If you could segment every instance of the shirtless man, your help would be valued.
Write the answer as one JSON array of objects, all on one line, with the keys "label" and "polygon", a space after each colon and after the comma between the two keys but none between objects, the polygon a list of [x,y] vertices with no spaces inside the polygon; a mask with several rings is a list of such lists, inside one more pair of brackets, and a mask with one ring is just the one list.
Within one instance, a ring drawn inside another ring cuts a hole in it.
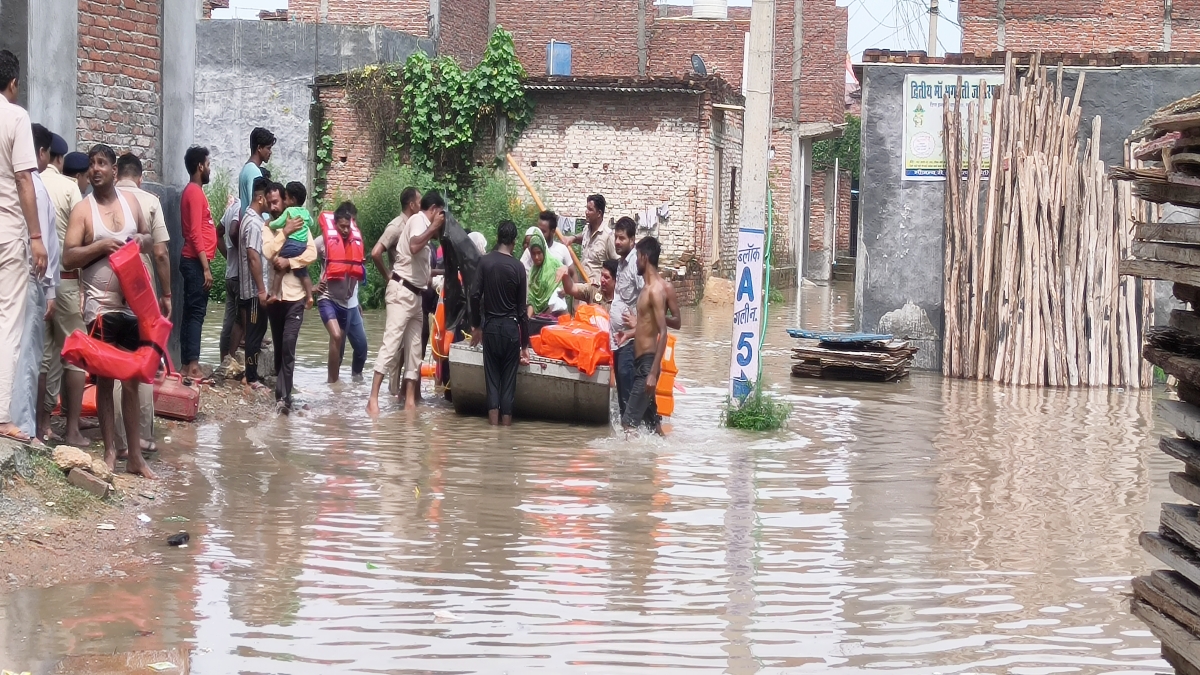
[{"label": "shirtless man", "polygon": [[660,275],[657,267],[661,248],[657,239],[648,235],[637,243],[637,270],[644,280],[644,285],[637,299],[637,317],[634,336],[634,380],[631,394],[622,418],[622,426],[628,433],[643,424],[662,436],[661,425],[656,406],[655,392],[662,361],[667,346],[668,328],[666,315],[667,297],[667,284]]},{"label": "shirtless man", "polygon": [[[63,268],[80,270],[80,282],[83,299],[83,317],[89,333],[106,342],[131,352],[137,350],[141,343],[137,316],[129,308],[108,258],[130,240],[139,242],[143,256],[151,254],[153,243],[149,223],[145,221],[137,197],[116,187],[116,154],[108,145],[96,144],[88,153],[90,163],[88,173],[92,193],[72,209],[64,241]],[[155,477],[142,455],[139,418],[140,410],[138,380],[123,381],[121,401],[128,451],[126,471],[148,478]],[[115,426],[115,408],[112,379],[97,377],[97,413],[105,449],[105,460],[110,468],[115,468],[117,453]]]}]

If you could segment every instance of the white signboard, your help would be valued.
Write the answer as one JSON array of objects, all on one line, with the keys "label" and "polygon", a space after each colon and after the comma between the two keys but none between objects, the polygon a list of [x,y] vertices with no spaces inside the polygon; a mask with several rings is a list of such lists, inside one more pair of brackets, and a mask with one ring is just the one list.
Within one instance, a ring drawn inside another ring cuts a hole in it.
[{"label": "white signboard", "polygon": [[742,227],[739,232],[735,281],[735,289],[730,376],[730,395],[737,400],[744,399],[753,389],[758,378],[760,357],[759,350],[762,326],[764,250],[764,230]]},{"label": "white signboard", "polygon": [[[978,103],[983,117],[983,178],[987,179],[990,172],[992,103],[1003,82],[1003,75],[998,73],[932,73],[927,75],[906,75],[904,82],[903,179],[914,181],[940,181],[945,179],[946,173],[942,141],[944,97],[953,94],[961,74],[962,84],[960,109],[965,130],[969,103]],[[962,163],[963,171],[967,169],[967,160],[964,156]],[[964,142],[962,146],[965,154],[968,145]]]}]

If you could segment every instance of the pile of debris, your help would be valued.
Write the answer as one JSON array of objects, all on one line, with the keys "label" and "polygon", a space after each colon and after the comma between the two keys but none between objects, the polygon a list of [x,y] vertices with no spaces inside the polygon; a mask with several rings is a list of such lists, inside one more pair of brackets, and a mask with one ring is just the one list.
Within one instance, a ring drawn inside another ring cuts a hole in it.
[{"label": "pile of debris", "polygon": [[1168,326],[1148,330],[1142,356],[1177,381],[1178,400],[1159,400],[1155,412],[1178,433],[1162,436],[1159,449],[1184,463],[1184,471],[1171,473],[1168,481],[1173,491],[1191,504],[1162,503],[1158,532],[1142,532],[1140,545],[1169,568],[1134,580],[1130,611],[1146,623],[1162,644],[1162,655],[1180,674],[1200,671],[1200,517],[1200,373],[1200,274],[1200,221],[1192,211],[1174,207],[1200,208],[1200,93],[1160,109],[1129,140],[1125,167],[1111,170],[1113,178],[1131,183],[1132,194],[1152,204],[1133,212],[1134,241],[1119,270],[1124,275],[1173,281],[1173,295],[1192,308],[1172,310]]},{"label": "pile of debris", "polygon": [[793,351],[793,357],[797,362],[792,368],[792,376],[852,380],[891,381],[907,376],[915,354],[919,350],[908,341],[895,339],[890,335],[858,333],[825,333],[794,329],[788,329],[789,336],[803,341]]},{"label": "pile of debris", "polygon": [[1179,401],[1159,400],[1157,414],[1178,431],[1178,435],[1164,435],[1160,440],[1160,450],[1184,463],[1185,471],[1170,473],[1169,482],[1174,492],[1192,503],[1186,504],[1164,503],[1161,507],[1159,532],[1143,532],[1140,537],[1141,546],[1172,569],[1155,571],[1133,581],[1132,613],[1146,623],[1162,644],[1162,656],[1180,673],[1194,673],[1200,666],[1200,514],[1200,443],[1200,344],[1200,333],[1193,331],[1200,326],[1200,317],[1187,310],[1174,310],[1171,326],[1190,326],[1186,329],[1174,327],[1153,329],[1148,335],[1145,356],[1179,381]]}]

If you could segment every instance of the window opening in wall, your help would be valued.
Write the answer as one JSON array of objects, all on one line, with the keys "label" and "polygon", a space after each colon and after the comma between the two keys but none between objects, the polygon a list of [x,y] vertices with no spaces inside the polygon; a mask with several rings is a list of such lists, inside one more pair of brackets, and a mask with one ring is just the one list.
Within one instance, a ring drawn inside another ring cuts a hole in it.
[{"label": "window opening in wall", "polygon": [[579,164],[580,163],[576,162],[572,164],[572,168],[574,169],[578,169],[579,168]]},{"label": "window opening in wall", "polygon": [[530,166],[533,167],[537,167],[537,165],[538,165],[536,160],[530,162]]}]

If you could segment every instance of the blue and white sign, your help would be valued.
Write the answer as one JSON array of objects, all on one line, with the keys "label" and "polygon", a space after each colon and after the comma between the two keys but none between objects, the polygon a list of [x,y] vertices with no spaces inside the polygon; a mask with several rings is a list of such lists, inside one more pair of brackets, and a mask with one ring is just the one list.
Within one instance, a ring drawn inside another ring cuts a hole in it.
[{"label": "blue and white sign", "polygon": [[764,250],[764,230],[744,227],[739,230],[736,273],[734,280],[735,288],[730,375],[730,396],[741,401],[752,392],[759,375],[760,348],[762,325]]}]

